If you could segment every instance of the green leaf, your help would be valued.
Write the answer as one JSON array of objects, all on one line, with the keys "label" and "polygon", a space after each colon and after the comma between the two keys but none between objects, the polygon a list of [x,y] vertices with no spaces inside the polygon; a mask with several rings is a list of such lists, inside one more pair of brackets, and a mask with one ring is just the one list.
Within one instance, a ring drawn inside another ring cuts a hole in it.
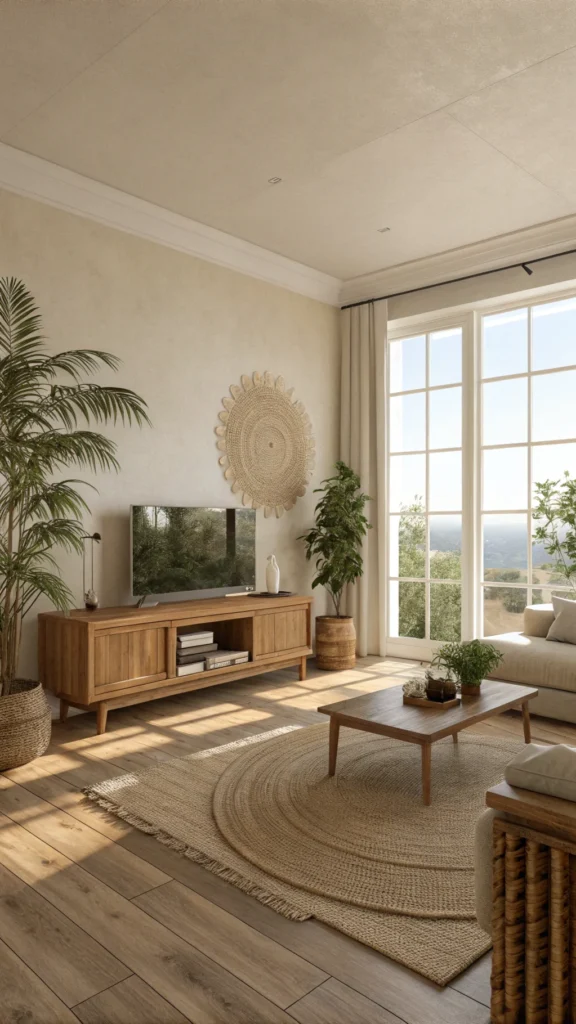
[{"label": "green leaf", "polygon": [[17,670],[21,621],[42,595],[60,610],[70,606],[72,594],[57,572],[56,554],[61,548],[81,555],[86,531],[81,520],[89,508],[81,489],[88,485],[75,478],[60,479],[70,466],[95,472],[117,470],[116,445],[110,438],[90,428],[92,424],[144,425],[150,423],[145,401],[134,392],[122,387],[83,380],[102,369],[117,371],[121,361],[110,353],[86,348],[50,354],[41,331],[41,318],[33,297],[24,283],[14,278],[0,278],[0,694],[8,688]]},{"label": "green leaf", "polygon": [[316,574],[312,586],[324,586],[332,596],[338,615],[342,593],[346,585],[355,582],[363,573],[362,545],[366,534],[371,525],[364,513],[365,505],[371,499],[360,491],[360,479],[344,462],[338,461],[335,475],[323,481],[323,486],[313,492],[324,495],[317,503],[315,512],[316,520],[315,526],[299,538],[305,542],[307,560],[315,560]]}]

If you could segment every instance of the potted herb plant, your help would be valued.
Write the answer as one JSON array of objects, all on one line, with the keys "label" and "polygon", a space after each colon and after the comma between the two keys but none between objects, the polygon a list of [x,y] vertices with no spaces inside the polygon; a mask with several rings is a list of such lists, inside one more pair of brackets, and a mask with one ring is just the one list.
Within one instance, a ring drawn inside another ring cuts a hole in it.
[{"label": "potted herb plant", "polygon": [[73,595],[60,576],[53,552],[59,547],[81,554],[85,532],[81,519],[89,507],[77,488],[82,481],[64,478],[69,466],[93,471],[118,469],[114,442],[100,433],[83,428],[90,422],[149,423],[144,400],[130,390],[83,381],[85,376],[103,367],[118,369],[119,359],[105,352],[84,349],[48,354],[41,332],[41,320],[34,300],[24,283],[13,278],[1,278],[0,283],[0,771],[23,764],[44,752],[50,740],[51,714],[41,685],[36,681],[17,678],[23,621],[42,595],[60,610],[73,604]]},{"label": "potted herb plant", "polygon": [[364,513],[366,502],[371,499],[360,490],[360,479],[343,461],[337,461],[335,475],[325,480],[315,492],[323,495],[315,508],[315,526],[300,538],[305,542],[307,559],[315,561],[316,573],[311,587],[325,586],[334,604],[335,615],[316,617],[316,656],[318,667],[324,670],[337,670],[355,667],[356,634],[352,617],[341,614],[342,599],[345,586],[356,581],[363,574],[362,542],[370,525]]},{"label": "potted herb plant", "polygon": [[483,678],[497,667],[503,659],[503,655],[492,644],[476,639],[471,641],[446,643],[439,648],[431,664],[442,668],[453,674],[460,682],[462,695],[478,695]]}]

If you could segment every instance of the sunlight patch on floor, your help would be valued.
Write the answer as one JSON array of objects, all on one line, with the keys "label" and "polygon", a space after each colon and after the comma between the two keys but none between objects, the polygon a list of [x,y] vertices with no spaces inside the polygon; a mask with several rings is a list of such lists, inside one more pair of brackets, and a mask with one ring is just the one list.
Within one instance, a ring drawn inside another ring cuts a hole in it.
[{"label": "sunlight patch on floor", "polygon": [[[94,750],[96,758],[113,760],[115,756],[122,756],[132,753],[144,752],[172,744],[174,739],[169,736],[158,733],[148,733],[144,729],[120,730],[122,737],[117,732],[103,735],[99,737],[94,736],[81,740],[74,741],[70,744],[64,743],[63,746],[81,750],[85,748]],[[93,741],[97,739],[103,741],[96,746]]]},{"label": "sunlight patch on floor", "polygon": [[0,852],[3,865],[28,884],[33,886],[39,882],[74,867],[71,861],[22,827],[0,814]]},{"label": "sunlight patch on floor", "polygon": [[224,732],[228,729],[240,725],[258,722],[272,717],[271,713],[266,711],[250,708],[226,716],[226,723],[219,722],[216,717],[210,721],[202,720],[198,722],[186,723],[181,724],[174,727],[174,731],[180,734],[201,736],[216,732]]},{"label": "sunlight patch on floor", "polygon": [[278,687],[263,691],[257,691],[253,693],[254,698],[264,699],[276,702],[283,701],[286,697],[302,696],[309,692],[298,685]]},{"label": "sunlight patch on floor", "polygon": [[367,693],[372,692],[376,692],[402,685],[405,679],[396,677],[390,677],[384,678],[380,677],[375,679],[366,679],[362,680],[357,683],[348,684],[347,689],[351,691],[362,692]]},{"label": "sunlight patch on floor", "polygon": [[231,704],[216,704],[208,708],[188,708],[179,714],[169,715],[163,715],[146,720],[150,726],[169,727],[199,720],[210,717],[215,718],[241,709],[242,705],[229,703]]}]

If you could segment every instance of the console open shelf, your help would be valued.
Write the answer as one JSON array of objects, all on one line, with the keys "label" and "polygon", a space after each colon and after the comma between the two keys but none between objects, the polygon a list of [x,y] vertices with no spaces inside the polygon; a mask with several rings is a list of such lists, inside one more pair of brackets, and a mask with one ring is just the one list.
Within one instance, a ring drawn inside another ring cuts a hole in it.
[{"label": "console open shelf", "polygon": [[[243,596],[162,604],[149,608],[124,607],[100,609],[93,612],[78,610],[68,613],[55,612],[39,614],[39,669],[41,682],[60,698],[60,717],[65,720],[69,705],[97,712],[97,733],[105,732],[108,710],[297,665],[301,679],[305,678],[307,656],[311,654],[311,597],[293,596],[273,599]],[[220,648],[249,651],[249,662],[179,677],[176,673],[177,634],[195,629],[212,630]]]}]

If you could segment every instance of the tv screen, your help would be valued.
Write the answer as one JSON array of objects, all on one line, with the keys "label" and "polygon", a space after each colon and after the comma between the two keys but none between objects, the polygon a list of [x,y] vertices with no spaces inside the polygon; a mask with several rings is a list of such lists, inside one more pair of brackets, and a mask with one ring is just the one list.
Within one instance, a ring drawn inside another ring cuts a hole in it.
[{"label": "tv screen", "polygon": [[255,510],[240,508],[184,507],[164,506],[131,506],[132,545],[132,592],[134,596],[156,595],[210,591],[253,590],[255,585]]}]

